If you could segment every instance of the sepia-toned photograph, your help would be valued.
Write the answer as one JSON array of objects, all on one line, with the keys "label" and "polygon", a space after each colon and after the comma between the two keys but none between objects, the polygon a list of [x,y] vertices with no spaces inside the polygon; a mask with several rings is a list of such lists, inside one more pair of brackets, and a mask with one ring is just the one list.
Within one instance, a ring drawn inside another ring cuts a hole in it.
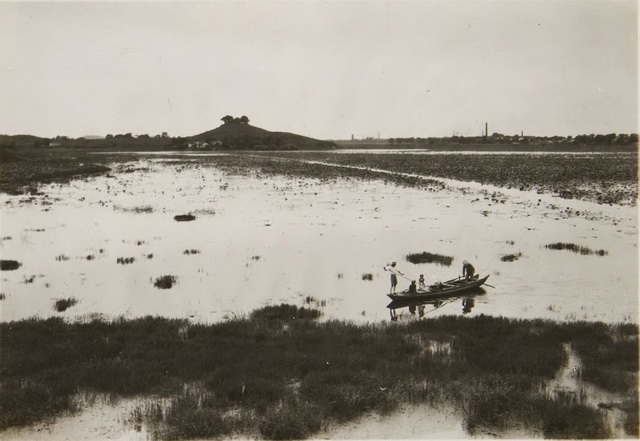
[{"label": "sepia-toned photograph", "polygon": [[0,1],[0,440],[67,441],[478,439],[639,439],[638,75],[638,2],[634,0],[404,0]]}]

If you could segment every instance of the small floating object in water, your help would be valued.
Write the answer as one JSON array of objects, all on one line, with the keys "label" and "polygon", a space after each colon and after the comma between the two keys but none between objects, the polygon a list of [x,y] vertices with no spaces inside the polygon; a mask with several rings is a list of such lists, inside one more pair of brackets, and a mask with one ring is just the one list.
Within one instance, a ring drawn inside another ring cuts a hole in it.
[{"label": "small floating object in water", "polygon": [[192,221],[196,219],[196,216],[195,216],[191,214],[187,214],[185,215],[178,215],[174,216],[174,220],[178,221],[179,222]]}]

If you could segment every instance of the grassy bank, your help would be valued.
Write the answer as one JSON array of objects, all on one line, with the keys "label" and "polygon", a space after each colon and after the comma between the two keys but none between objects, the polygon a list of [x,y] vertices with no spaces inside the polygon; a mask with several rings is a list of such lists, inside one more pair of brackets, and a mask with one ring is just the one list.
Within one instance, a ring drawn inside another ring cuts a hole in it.
[{"label": "grassy bank", "polygon": [[22,426],[78,409],[76,397],[80,392],[109,394],[113,396],[161,396],[170,398],[165,408],[153,401],[141,406],[130,416],[135,423],[147,425],[159,439],[222,437],[239,432],[252,437],[272,439],[300,439],[312,436],[330,423],[349,422],[369,411],[388,413],[406,403],[450,404],[461,411],[470,434],[484,428],[505,429],[524,426],[555,438],[605,438],[609,436],[604,409],[589,406],[574,396],[546,393],[545,387],[567,360],[562,344],[569,343],[583,360],[583,377],[606,389],[626,396],[623,408],[628,412],[627,433],[638,437],[637,411],[638,329],[635,325],[606,325],[598,323],[560,323],[485,317],[448,317],[413,322],[358,325],[338,321],[316,322],[317,310],[286,305],[260,309],[248,317],[212,325],[190,324],[186,321],[150,317],[133,320],[97,321],[69,324],[59,319],[34,319],[0,324],[0,349],[2,353],[0,427]]},{"label": "grassy bank", "polygon": [[36,193],[39,184],[55,182],[68,182],[74,179],[90,176],[104,174],[111,170],[94,155],[49,149],[21,149],[5,147],[0,147],[0,191],[11,194]]}]

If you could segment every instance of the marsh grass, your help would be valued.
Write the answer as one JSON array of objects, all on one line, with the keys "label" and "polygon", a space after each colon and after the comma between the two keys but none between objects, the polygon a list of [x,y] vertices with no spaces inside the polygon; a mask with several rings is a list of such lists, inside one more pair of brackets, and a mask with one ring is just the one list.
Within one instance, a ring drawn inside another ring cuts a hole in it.
[{"label": "marsh grass", "polygon": [[154,286],[157,288],[162,289],[169,289],[173,287],[173,285],[177,283],[177,279],[175,276],[169,275],[165,275],[163,276],[157,277],[154,282]]},{"label": "marsh grass", "polygon": [[373,280],[373,274],[369,273],[365,273],[363,274],[362,275],[362,280],[371,281]]},{"label": "marsh grass", "polygon": [[135,262],[135,258],[133,257],[118,257],[116,260],[118,264],[127,265],[127,264],[131,264]]},{"label": "marsh grass", "polygon": [[453,257],[430,253],[425,251],[426,252],[410,254],[406,255],[406,260],[410,262],[415,264],[424,263],[435,263],[439,265],[446,266],[451,266],[453,262],[454,258]]},{"label": "marsh grass", "polygon": [[[25,320],[0,324],[0,349],[3,355],[3,368],[0,372],[0,428],[24,425],[76,410],[73,397],[83,391],[129,397],[165,397],[161,404],[154,398],[132,412],[132,419],[145,426],[160,439],[178,439],[224,437],[239,433],[267,439],[298,439],[311,437],[328,424],[350,422],[370,412],[386,414],[405,404],[450,405],[462,412],[467,431],[478,434],[483,427],[494,430],[524,427],[541,432],[543,436],[557,438],[607,438],[602,412],[568,396],[549,396],[544,387],[567,361],[563,344],[570,343],[583,358],[584,376],[592,368],[608,369],[622,377],[633,377],[637,370],[638,345],[627,344],[637,338],[637,325],[618,327],[601,324],[514,320],[504,318],[445,316],[433,320],[358,325],[340,321],[317,322],[318,309],[279,304],[259,309],[247,316],[215,324],[192,324],[187,321],[154,317],[68,323],[59,318]],[[629,413],[637,408],[637,395],[629,395]],[[445,352],[428,350],[434,344],[451,348]]]},{"label": "marsh grass", "polygon": [[53,309],[58,312],[63,312],[72,307],[78,303],[77,299],[73,297],[70,298],[62,299],[55,300]]},{"label": "marsh grass", "polygon": [[593,250],[587,247],[578,245],[571,243],[566,243],[558,242],[545,245],[545,248],[555,250],[568,250],[578,254],[587,255],[593,255],[604,256],[608,254],[608,252],[604,250]]},{"label": "marsh grass", "polygon": [[152,206],[143,206],[127,207],[123,207],[118,205],[114,205],[113,209],[117,211],[120,211],[130,213],[135,213],[139,214],[146,213],[152,213],[154,210]]},{"label": "marsh grass", "polygon": [[17,270],[22,264],[20,262],[13,260],[0,260],[0,270],[5,271]]},{"label": "marsh grass", "polygon": [[522,253],[520,252],[518,253],[514,253],[505,255],[501,257],[501,261],[506,262],[512,262],[518,260],[521,256],[522,258]]},{"label": "marsh grass", "polygon": [[174,220],[179,222],[183,222],[194,221],[196,218],[196,216],[191,214],[187,214],[183,215],[178,215],[174,216]]}]

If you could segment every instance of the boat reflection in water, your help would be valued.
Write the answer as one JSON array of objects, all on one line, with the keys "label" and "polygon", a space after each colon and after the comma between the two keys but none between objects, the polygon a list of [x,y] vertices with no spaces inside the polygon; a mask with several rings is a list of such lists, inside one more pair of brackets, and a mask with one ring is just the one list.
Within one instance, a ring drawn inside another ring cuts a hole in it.
[{"label": "boat reflection in water", "polygon": [[391,301],[387,306],[390,312],[391,320],[396,322],[398,319],[397,309],[408,308],[410,314],[414,315],[418,314],[419,317],[424,317],[427,313],[432,312],[449,304],[457,302],[461,300],[462,314],[469,314],[475,305],[475,297],[487,293],[483,288],[479,287],[471,291],[467,291],[464,295],[451,295],[435,299],[395,300]]}]

